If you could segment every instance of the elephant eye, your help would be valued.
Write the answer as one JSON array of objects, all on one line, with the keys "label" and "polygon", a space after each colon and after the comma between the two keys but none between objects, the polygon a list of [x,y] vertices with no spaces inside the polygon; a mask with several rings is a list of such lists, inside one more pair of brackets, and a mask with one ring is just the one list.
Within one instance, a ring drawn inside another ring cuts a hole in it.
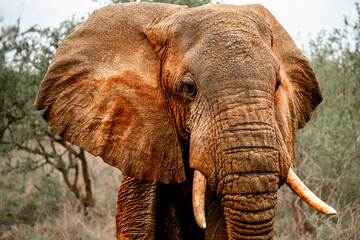
[{"label": "elephant eye", "polygon": [[275,93],[276,93],[278,89],[281,84],[281,82],[276,82],[275,89]]},{"label": "elephant eye", "polygon": [[280,87],[282,83],[281,78],[279,75],[276,79],[275,88],[275,92],[273,93],[276,93],[277,92],[279,87]]},{"label": "elephant eye", "polygon": [[194,98],[196,96],[197,90],[194,84],[189,82],[183,82],[182,84],[182,88],[183,94],[186,96],[184,97],[190,98]]}]

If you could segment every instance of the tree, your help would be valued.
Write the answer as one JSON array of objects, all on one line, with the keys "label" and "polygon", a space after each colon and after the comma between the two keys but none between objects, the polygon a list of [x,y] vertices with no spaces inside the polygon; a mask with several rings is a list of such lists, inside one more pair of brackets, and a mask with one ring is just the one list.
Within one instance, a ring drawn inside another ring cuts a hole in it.
[{"label": "tree", "polygon": [[[5,27],[1,26],[0,39],[0,112],[1,121],[0,126],[1,158],[8,166],[23,174],[41,168],[44,174],[50,174],[54,172],[59,172],[69,190],[73,192],[85,208],[94,205],[91,187],[91,182],[84,151],[66,142],[52,132],[36,111],[33,105],[41,80],[45,74],[56,49],[62,42],[81,22],[73,19],[62,23],[59,28],[47,28],[41,29],[35,26],[24,31],[20,31],[20,20],[14,25]],[[85,193],[81,192],[79,185],[79,175],[85,184]],[[18,156],[14,156],[14,150]]]},{"label": "tree", "polygon": [[[296,217],[296,230],[292,233],[298,240],[300,231],[300,235],[306,236],[310,234],[310,239],[356,239],[360,233],[358,227],[360,223],[359,211],[360,201],[360,91],[360,10],[359,3],[355,3],[358,16],[357,20],[351,24],[346,18],[344,28],[335,30],[329,34],[324,31],[320,31],[317,38],[310,42],[310,48],[309,57],[319,82],[324,98],[323,102],[318,106],[307,126],[299,132],[296,147],[296,169],[302,179],[309,183],[309,188],[318,193],[319,197],[337,209],[338,215],[331,217],[317,214],[314,210],[303,205],[295,197],[291,197],[291,207]],[[278,218],[286,217],[284,214]]]}]

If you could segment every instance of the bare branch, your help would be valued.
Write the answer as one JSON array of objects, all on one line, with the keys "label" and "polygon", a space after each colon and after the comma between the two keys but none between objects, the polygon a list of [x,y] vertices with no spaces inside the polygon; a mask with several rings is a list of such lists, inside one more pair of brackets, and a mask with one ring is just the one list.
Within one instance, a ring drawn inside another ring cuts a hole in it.
[{"label": "bare branch", "polygon": [[92,195],[91,180],[89,174],[89,172],[86,159],[84,150],[82,149],[80,150],[79,159],[81,160],[82,166],[82,172],[85,185],[86,196],[85,197],[84,202],[84,206],[86,207],[90,207],[94,206],[95,203]]}]

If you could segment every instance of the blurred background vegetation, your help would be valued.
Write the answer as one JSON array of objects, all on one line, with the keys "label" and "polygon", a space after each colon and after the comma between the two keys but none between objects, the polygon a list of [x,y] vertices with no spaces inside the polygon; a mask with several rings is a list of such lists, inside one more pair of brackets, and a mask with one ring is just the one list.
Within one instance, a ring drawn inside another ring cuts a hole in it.
[{"label": "blurred background vegetation", "polygon": [[[118,189],[121,181],[121,173],[73,145],[62,140],[52,132],[35,110],[33,105],[40,83],[57,48],[61,43],[84,19],[72,19],[62,22],[58,28],[41,28],[34,26],[25,30],[20,30],[20,21],[12,25],[4,26],[1,22],[0,37],[0,215],[0,239],[115,239],[115,224],[114,217]],[[358,3],[354,5],[358,17],[355,22],[349,22],[345,17],[343,27],[329,32],[322,31],[309,44],[310,48],[304,50],[315,71],[325,99],[316,110],[311,120],[303,130],[299,131],[296,148],[296,171],[307,185],[322,199],[337,209],[338,215],[328,217],[320,214],[306,205],[286,187],[280,188],[276,217],[276,239],[359,239],[360,232],[360,31],[360,8]],[[184,4],[193,7],[208,3],[211,0],[163,0],[158,2]],[[134,0],[99,0],[99,5],[128,2]]]}]

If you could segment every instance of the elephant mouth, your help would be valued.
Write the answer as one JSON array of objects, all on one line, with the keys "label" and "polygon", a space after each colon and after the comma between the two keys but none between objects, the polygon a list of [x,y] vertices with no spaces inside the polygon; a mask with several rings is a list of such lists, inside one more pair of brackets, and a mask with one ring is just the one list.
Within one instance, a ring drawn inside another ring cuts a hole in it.
[{"label": "elephant mouth", "polygon": [[[304,201],[315,209],[327,215],[333,215],[337,213],[335,209],[328,205],[320,199],[312,192],[308,189],[304,183],[300,180],[291,167],[290,166],[287,176],[286,180],[286,184]],[[202,173],[195,169],[194,173],[192,193],[192,201],[194,216],[197,223],[200,228],[205,229],[206,227],[205,202],[205,197],[207,182],[206,177]]]}]

